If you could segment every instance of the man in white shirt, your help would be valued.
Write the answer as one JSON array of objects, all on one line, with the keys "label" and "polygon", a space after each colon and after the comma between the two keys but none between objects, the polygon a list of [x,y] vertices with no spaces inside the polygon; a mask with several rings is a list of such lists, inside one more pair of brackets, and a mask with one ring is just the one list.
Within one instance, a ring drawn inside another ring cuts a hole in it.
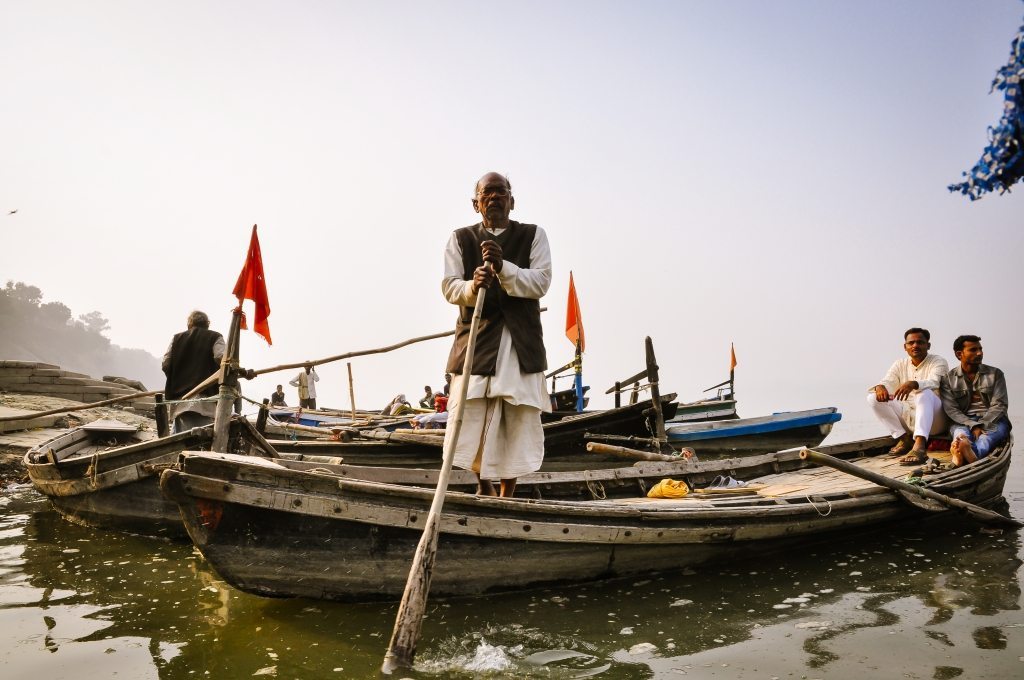
[{"label": "man in white shirt", "polygon": [[906,330],[904,346],[908,356],[894,362],[881,382],[870,389],[867,400],[875,415],[885,426],[897,443],[889,450],[892,455],[907,454],[899,461],[907,466],[926,462],[928,437],[944,432],[948,426],[938,391],[942,379],[948,372],[948,364],[942,357],[929,354],[930,334],[928,330],[916,327]]},{"label": "man in white shirt", "polygon": [[[454,465],[476,472],[480,480],[479,494],[496,495],[493,482],[500,479],[500,496],[513,496],[517,476],[538,470],[543,460],[544,437],[540,417],[541,412],[552,410],[543,375],[547,367],[540,317],[539,299],[547,292],[551,279],[551,256],[546,235],[542,228],[508,219],[514,203],[509,181],[499,173],[488,173],[478,181],[472,203],[483,222],[453,231],[445,251],[442,290],[447,301],[460,307],[455,339],[446,369],[452,376],[448,411],[456,412],[463,379],[462,371],[468,342],[468,333],[479,288],[487,288],[469,381],[461,433],[455,451]],[[447,428],[446,443],[454,428]]]},{"label": "man in white shirt", "polygon": [[300,408],[316,409],[316,393],[315,382],[319,381],[319,377],[312,365],[306,365],[303,371],[298,374],[289,384],[298,388]]}]

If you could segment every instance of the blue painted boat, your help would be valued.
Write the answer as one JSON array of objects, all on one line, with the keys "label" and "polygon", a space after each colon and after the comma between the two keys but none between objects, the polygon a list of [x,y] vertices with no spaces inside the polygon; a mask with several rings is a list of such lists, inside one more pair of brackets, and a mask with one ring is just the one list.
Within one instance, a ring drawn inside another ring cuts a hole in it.
[{"label": "blue painted boat", "polygon": [[705,422],[681,423],[666,423],[666,431],[670,444],[677,448],[692,447],[698,454],[743,454],[779,450],[801,446],[816,446],[821,443],[831,430],[834,423],[842,419],[835,406],[811,410],[775,413],[769,416]]}]

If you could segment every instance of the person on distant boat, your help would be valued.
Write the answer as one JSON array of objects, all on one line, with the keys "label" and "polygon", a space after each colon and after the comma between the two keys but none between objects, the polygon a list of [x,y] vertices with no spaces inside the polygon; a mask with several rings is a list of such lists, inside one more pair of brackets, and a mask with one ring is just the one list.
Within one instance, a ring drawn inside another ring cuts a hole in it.
[{"label": "person on distant boat", "polygon": [[320,380],[312,364],[306,364],[303,369],[289,384],[298,388],[299,402],[300,408],[316,410],[316,390],[315,383]]},{"label": "person on distant boat", "polygon": [[[210,324],[209,317],[204,312],[196,310],[190,313],[187,320],[187,330],[176,334],[172,339],[163,357],[162,369],[166,377],[164,393],[165,400],[172,402],[179,400],[204,380],[219,370],[226,346],[222,335],[209,329]],[[169,415],[174,424],[174,433],[213,423],[216,409],[216,401],[191,401],[170,404]],[[216,396],[219,389],[216,380],[196,395],[197,399]]]},{"label": "person on distant boat", "polygon": [[449,398],[440,393],[434,394],[434,412],[417,415],[411,419],[411,424],[414,429],[431,429],[444,427],[448,418],[447,403]]},{"label": "person on distant boat", "polygon": [[443,394],[446,396],[450,396],[450,386],[452,377],[450,373],[445,373],[444,377],[445,383],[443,389]]},{"label": "person on distant boat", "polygon": [[287,406],[285,399],[285,394],[283,390],[283,386],[278,384],[276,390],[270,397],[270,402],[272,406]]},{"label": "person on distant boat", "polygon": [[905,454],[900,463],[906,465],[915,465],[926,461],[928,440],[932,436],[943,433],[948,427],[938,392],[941,380],[949,371],[947,361],[938,355],[929,354],[931,334],[926,329],[915,327],[904,332],[904,348],[908,356],[893,363],[881,382],[870,389],[866,399],[875,415],[886,427],[897,443],[888,452],[893,455]]},{"label": "person on distant boat", "polygon": [[381,411],[382,415],[400,415],[412,411],[411,405],[407,400],[404,393],[395,396]]},{"label": "person on distant boat", "polygon": [[952,424],[950,430],[952,439],[951,454],[952,462],[957,466],[987,457],[995,447],[1004,442],[1009,436],[1011,425],[1007,415],[1008,407],[1007,390],[1004,373],[999,369],[982,363],[984,356],[980,337],[973,335],[960,335],[953,343],[954,354],[961,363],[944,376],[940,388],[943,407]]},{"label": "person on distant boat", "polygon": [[[509,220],[509,214],[515,204],[509,179],[497,173],[487,173],[476,183],[472,205],[482,222],[453,231],[445,248],[442,290],[447,302],[460,306],[455,338],[446,369],[453,376],[450,388],[448,410],[456,411],[463,381],[468,379],[468,393],[463,413],[463,423],[454,456],[454,464],[479,475],[479,494],[496,495],[493,482],[500,479],[500,496],[513,496],[517,477],[540,469],[545,447],[540,413],[552,411],[544,377],[547,364],[541,324],[539,299],[545,295],[551,282],[551,256],[546,233],[538,226]],[[487,288],[470,376],[462,375],[474,305],[480,288]],[[454,429],[446,429],[446,445]]]},{"label": "person on distant boat", "polygon": [[429,409],[434,407],[434,393],[432,389],[428,384],[424,388],[425,392],[418,403],[421,408]]}]

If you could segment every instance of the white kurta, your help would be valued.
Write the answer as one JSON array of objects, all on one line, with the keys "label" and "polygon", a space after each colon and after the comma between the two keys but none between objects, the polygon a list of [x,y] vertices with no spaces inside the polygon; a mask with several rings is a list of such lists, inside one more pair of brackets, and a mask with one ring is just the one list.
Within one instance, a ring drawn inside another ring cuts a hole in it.
[{"label": "white kurta", "polygon": [[[900,419],[906,424],[909,431],[913,431],[917,424],[917,409],[919,392],[930,389],[937,397],[941,380],[949,371],[947,361],[939,355],[929,354],[916,367],[909,356],[896,360],[891,366],[879,384],[884,385],[891,395],[899,385],[909,381],[917,381],[920,387],[910,394],[910,398],[905,401],[897,403]],[[932,429],[936,435],[945,425],[941,404],[934,416],[939,416]],[[927,403],[934,409],[935,401],[929,399]],[[873,393],[873,387],[869,392],[869,398]]]},{"label": "white kurta", "polygon": [[[455,455],[455,465],[478,472],[483,479],[507,479],[538,470],[543,460],[543,432],[540,420],[540,411],[552,411],[543,373],[522,373],[509,330],[504,327],[499,343],[495,376],[471,375],[461,433]],[[521,268],[505,259],[496,281],[509,296],[539,299],[548,291],[551,279],[551,256],[546,233],[538,226],[531,248],[529,268]],[[463,280],[462,248],[453,232],[445,250],[445,272],[441,287],[445,297],[451,304],[472,307],[476,300],[471,281]],[[453,413],[457,410],[463,375],[453,375],[448,410]],[[449,426],[446,433],[446,444],[454,428]],[[504,230],[497,230],[493,235],[498,236]]]}]

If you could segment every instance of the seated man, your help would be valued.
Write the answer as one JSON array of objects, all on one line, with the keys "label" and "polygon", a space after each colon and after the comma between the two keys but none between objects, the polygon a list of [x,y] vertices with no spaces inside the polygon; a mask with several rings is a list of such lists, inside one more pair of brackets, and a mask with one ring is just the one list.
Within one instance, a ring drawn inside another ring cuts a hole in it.
[{"label": "seated man", "polygon": [[279,384],[275,392],[271,396],[270,400],[271,406],[286,406],[285,395],[283,390],[283,386]]},{"label": "seated man", "polygon": [[960,335],[954,342],[954,352],[960,364],[948,372],[941,385],[941,394],[944,410],[953,423],[950,430],[953,441],[951,445],[951,456],[953,463],[957,466],[984,458],[997,446],[1008,438],[1011,426],[1007,416],[1008,400],[1004,374],[1000,369],[983,364],[983,352],[980,337],[973,335]]},{"label": "seated man", "polygon": [[909,356],[893,363],[883,380],[869,391],[868,401],[877,418],[883,423],[897,442],[890,450],[892,455],[907,454],[899,461],[907,466],[922,463],[927,459],[927,443],[930,436],[943,433],[947,425],[938,391],[942,379],[948,372],[948,364],[941,356],[929,354],[930,334],[928,330],[916,327],[906,330],[904,348]]}]

